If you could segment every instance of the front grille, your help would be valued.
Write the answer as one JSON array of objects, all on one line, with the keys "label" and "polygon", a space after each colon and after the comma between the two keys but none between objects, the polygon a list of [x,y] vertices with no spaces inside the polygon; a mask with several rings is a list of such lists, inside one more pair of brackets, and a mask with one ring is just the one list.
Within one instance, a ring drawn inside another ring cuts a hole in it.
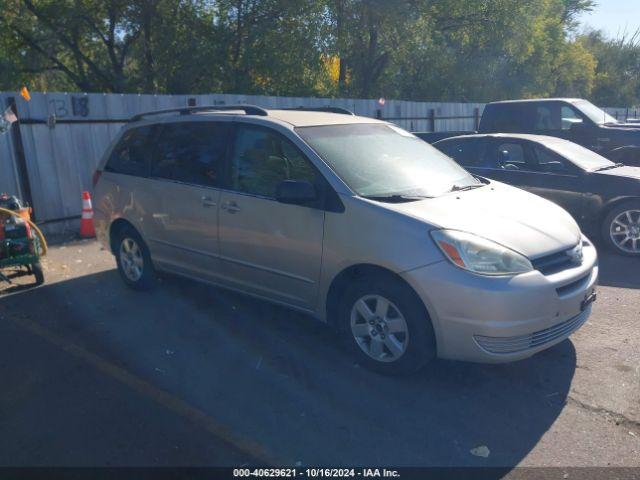
[{"label": "front grille", "polygon": [[516,353],[539,347],[558,339],[565,338],[582,326],[588,317],[588,311],[586,311],[566,321],[543,330],[526,335],[509,337],[499,337],[473,336],[477,343],[485,350],[491,353],[498,354],[505,354]]},{"label": "front grille", "polygon": [[534,269],[539,271],[544,275],[549,275],[570,268],[574,267],[577,265],[567,253],[567,251],[561,251],[533,260],[532,263]]},{"label": "front grille", "polygon": [[561,287],[556,288],[556,291],[559,297],[562,297],[570,294],[577,290],[582,289],[588,281],[590,277],[591,273],[590,273],[568,284]]}]

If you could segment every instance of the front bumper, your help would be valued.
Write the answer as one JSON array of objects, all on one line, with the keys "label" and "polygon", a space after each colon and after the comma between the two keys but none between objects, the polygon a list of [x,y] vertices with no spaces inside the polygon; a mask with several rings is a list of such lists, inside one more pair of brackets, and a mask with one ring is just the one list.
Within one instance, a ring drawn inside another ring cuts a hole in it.
[{"label": "front bumper", "polygon": [[401,275],[415,290],[422,299],[429,311],[436,335],[439,358],[488,363],[500,363],[523,359],[562,341],[586,322],[591,312],[591,303],[598,277],[597,253],[592,244],[585,239],[582,264],[548,275],[535,271],[512,277],[491,277],[476,275],[458,268],[446,261],[406,272]]}]

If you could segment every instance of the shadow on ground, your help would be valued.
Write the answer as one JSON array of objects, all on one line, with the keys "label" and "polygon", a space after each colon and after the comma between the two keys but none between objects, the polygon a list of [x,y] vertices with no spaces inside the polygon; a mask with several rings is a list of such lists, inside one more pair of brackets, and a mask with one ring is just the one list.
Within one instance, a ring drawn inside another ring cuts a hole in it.
[{"label": "shadow on ground", "polygon": [[[256,441],[281,458],[307,465],[516,466],[536,445],[564,408],[576,365],[576,353],[568,340],[533,358],[513,364],[492,366],[436,361],[418,375],[399,379],[384,377],[359,368],[340,347],[333,333],[313,319],[266,303],[185,280],[168,278],[153,292],[136,292],[126,289],[112,270],[34,289],[4,298],[0,304],[0,317],[28,318],[182,399],[228,427],[236,435]],[[84,463],[81,447],[74,451],[73,445],[89,440],[53,432],[51,440],[69,444],[62,461],[69,465]],[[0,429],[0,442],[28,452],[33,439],[6,428]],[[81,384],[61,398],[90,412],[95,401]],[[125,410],[114,408],[109,416],[99,417],[111,427],[131,421]],[[135,464],[140,458],[134,448],[109,460],[121,464]],[[208,465],[215,461],[210,457],[184,453],[184,460],[193,465]],[[488,459],[472,455],[469,450],[484,445],[491,451]],[[29,408],[48,408],[45,400],[24,406],[21,415],[28,419]],[[131,438],[128,443],[146,445],[148,438]],[[45,446],[39,445],[41,458],[49,458]],[[57,392],[41,391],[43,400]],[[100,425],[92,425],[96,436],[100,435]],[[181,463],[179,453],[174,453],[172,461]],[[0,457],[12,456],[11,446]],[[68,375],[54,370],[46,375]],[[58,413],[52,409],[49,413],[53,419]],[[58,349],[56,355],[67,355]]]},{"label": "shadow on ground", "polygon": [[640,258],[636,258],[615,254],[599,248],[599,255],[600,276],[599,283],[604,286],[639,289],[640,287]]}]

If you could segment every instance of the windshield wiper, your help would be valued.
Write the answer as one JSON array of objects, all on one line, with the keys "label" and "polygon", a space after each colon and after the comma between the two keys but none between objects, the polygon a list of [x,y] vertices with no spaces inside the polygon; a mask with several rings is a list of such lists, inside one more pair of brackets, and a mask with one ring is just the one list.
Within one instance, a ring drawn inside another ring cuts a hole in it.
[{"label": "windshield wiper", "polygon": [[471,190],[477,188],[483,187],[484,185],[485,184],[480,184],[462,185],[464,186],[454,184],[450,190],[448,191],[450,192],[454,192]]},{"label": "windshield wiper", "polygon": [[428,196],[410,195],[394,194],[389,195],[381,195],[363,196],[363,198],[376,201],[386,202],[393,203],[397,203],[417,201],[425,199],[432,198]]},{"label": "windshield wiper", "polygon": [[604,166],[594,170],[596,172],[602,171],[609,170],[625,166],[625,165],[621,163],[617,163],[613,165]]}]

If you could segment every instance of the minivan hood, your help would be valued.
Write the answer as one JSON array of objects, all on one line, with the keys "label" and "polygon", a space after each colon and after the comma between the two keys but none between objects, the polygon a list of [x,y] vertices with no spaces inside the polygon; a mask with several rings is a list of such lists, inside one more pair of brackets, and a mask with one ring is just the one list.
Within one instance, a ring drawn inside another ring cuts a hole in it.
[{"label": "minivan hood", "polygon": [[434,199],[396,204],[385,204],[385,207],[431,224],[435,227],[465,231],[494,241],[523,254],[531,259],[574,247],[581,239],[581,232],[575,221],[565,210],[542,198],[524,191],[492,180],[490,184],[473,190],[452,193]]}]

